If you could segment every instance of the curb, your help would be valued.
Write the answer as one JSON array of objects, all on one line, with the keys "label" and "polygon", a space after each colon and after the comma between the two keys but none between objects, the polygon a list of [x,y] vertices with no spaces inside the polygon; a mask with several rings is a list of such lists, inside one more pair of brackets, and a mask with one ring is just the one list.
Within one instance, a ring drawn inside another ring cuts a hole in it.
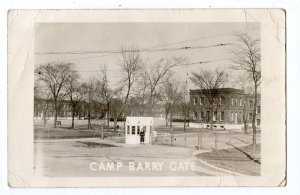
[{"label": "curb", "polygon": [[198,161],[206,166],[207,166],[216,170],[221,171],[227,173],[231,175],[239,176],[243,176],[245,175],[237,172],[231,171],[221,168],[218,167],[210,164],[200,159],[198,159]]},{"label": "curb", "polygon": [[63,142],[74,141],[78,141],[91,140],[98,139],[96,138],[77,138],[75,139],[54,139],[38,140],[34,140],[34,143],[42,143],[57,142]]}]

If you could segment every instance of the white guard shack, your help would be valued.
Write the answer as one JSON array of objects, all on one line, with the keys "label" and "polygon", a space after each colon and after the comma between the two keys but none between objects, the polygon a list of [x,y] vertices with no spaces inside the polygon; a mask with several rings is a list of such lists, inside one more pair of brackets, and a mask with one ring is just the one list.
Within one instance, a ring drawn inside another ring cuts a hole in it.
[{"label": "white guard shack", "polygon": [[126,117],[126,144],[140,144],[140,136],[139,134],[142,129],[145,132],[144,143],[151,143],[151,139],[153,131],[153,117]]}]

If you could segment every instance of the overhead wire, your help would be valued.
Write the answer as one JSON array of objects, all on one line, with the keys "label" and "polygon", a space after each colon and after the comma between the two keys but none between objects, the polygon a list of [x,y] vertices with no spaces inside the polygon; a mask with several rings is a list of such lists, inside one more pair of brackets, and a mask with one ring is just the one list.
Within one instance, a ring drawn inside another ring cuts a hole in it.
[{"label": "overhead wire", "polygon": [[168,51],[174,51],[183,50],[196,49],[207,48],[220,47],[224,46],[235,45],[231,43],[220,43],[218,44],[209,45],[195,46],[189,46],[170,48],[151,49],[145,49],[127,50],[116,50],[94,51],[76,51],[58,52],[52,52],[54,51],[46,52],[35,52],[36,55],[54,55],[52,54],[59,55],[75,55],[90,54],[109,53],[106,55],[115,54],[119,54],[125,52],[149,52]]}]

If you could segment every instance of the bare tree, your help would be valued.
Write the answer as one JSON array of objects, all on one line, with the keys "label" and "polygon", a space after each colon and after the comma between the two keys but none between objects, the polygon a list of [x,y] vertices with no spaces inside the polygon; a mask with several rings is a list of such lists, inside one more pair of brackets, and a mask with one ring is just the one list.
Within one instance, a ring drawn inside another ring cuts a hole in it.
[{"label": "bare tree", "polygon": [[38,80],[43,82],[52,95],[52,98],[54,102],[54,127],[56,127],[57,115],[57,113],[59,109],[59,102],[61,102],[65,96],[63,89],[68,82],[70,78],[74,71],[71,63],[48,63],[46,64],[40,65],[35,71]]},{"label": "bare tree", "polygon": [[[252,98],[249,98],[249,95],[245,95],[243,101],[242,106],[243,104],[243,117],[242,115],[243,120],[244,130],[244,134],[248,134],[248,130],[249,122],[253,122],[249,120],[249,105],[248,107],[247,102]],[[252,85],[249,86],[249,82],[249,78],[244,76],[245,75],[241,75],[233,82],[242,88],[246,94],[251,93],[253,93],[253,89]],[[251,84],[252,84],[251,82],[250,83]]]},{"label": "bare tree", "polygon": [[91,77],[90,77],[88,82],[84,83],[83,84],[84,93],[83,91],[84,96],[83,98],[85,101],[85,109],[87,110],[88,124],[88,129],[91,129],[91,117],[92,111],[96,110],[95,109],[95,105],[97,92],[97,83],[95,78]]},{"label": "bare tree", "polygon": [[142,76],[139,76],[138,79],[137,83],[134,88],[133,91],[133,96],[135,96],[130,99],[130,105],[132,105],[132,107],[131,108],[127,108],[128,111],[136,110],[138,112],[134,112],[137,113],[141,116],[145,114],[147,107],[147,102],[149,94],[148,89],[148,83],[146,79]]},{"label": "bare tree", "polygon": [[[133,85],[136,81],[138,74],[141,69],[141,65],[142,63],[140,55],[140,50],[133,46],[129,48],[122,48],[121,51],[121,56],[119,65],[121,69],[121,78],[120,87],[118,87],[119,91],[120,91],[125,88],[125,93],[124,98],[122,98],[123,105],[122,103],[122,105],[118,107],[118,111],[114,118],[116,119],[120,117],[123,112],[126,105],[128,101],[130,94],[131,94]],[[117,122],[118,121],[115,121],[115,127]]]},{"label": "bare tree", "polygon": [[182,97],[182,95],[180,92],[179,83],[177,82],[173,79],[168,79],[167,81],[162,84],[159,88],[159,99],[164,105],[165,110],[165,114],[166,126],[168,126],[168,125],[169,113],[170,115],[170,126],[172,126],[173,110],[177,104],[178,104]]},{"label": "bare tree", "polygon": [[113,115],[114,125],[114,131],[116,131],[117,127],[117,122],[120,116],[119,111],[120,113],[120,109],[124,103],[120,98],[113,98],[111,102],[110,110],[112,117]]},{"label": "bare tree", "polygon": [[110,112],[110,108],[113,98],[119,93],[121,89],[118,88],[113,90],[110,86],[109,88],[109,82],[107,74],[107,69],[106,65],[102,65],[101,68],[102,69],[98,72],[99,84],[98,89],[101,97],[106,106],[107,124],[107,130],[109,130]]},{"label": "bare tree", "polygon": [[171,59],[163,58],[162,58],[154,63],[153,65],[147,66],[144,65],[144,69],[143,72],[144,76],[147,80],[148,91],[149,95],[147,102],[148,106],[148,112],[153,115],[153,107],[155,103],[155,98],[157,91],[156,91],[158,86],[163,82],[166,77],[170,76],[172,68],[179,65],[183,62],[183,58],[179,58],[173,57]]},{"label": "bare tree", "polygon": [[[35,111],[43,110],[42,111],[43,120],[44,119],[48,118],[47,117],[48,110],[50,102],[51,102],[51,98],[52,96],[50,92],[44,85],[41,81],[37,80],[34,83],[34,107]],[[46,125],[46,120],[44,120],[44,125]]]},{"label": "bare tree", "polygon": [[75,71],[70,77],[69,81],[66,85],[66,93],[71,103],[72,107],[72,121],[71,128],[74,129],[74,120],[76,112],[77,106],[78,106],[80,101],[82,101],[82,100],[84,96],[84,85],[78,82],[79,76]]},{"label": "bare tree", "polygon": [[236,70],[242,71],[244,72],[246,76],[252,80],[254,89],[254,110],[252,120],[253,136],[252,141],[253,145],[256,145],[256,112],[258,92],[258,89],[260,85],[261,81],[261,68],[260,61],[261,63],[260,44],[260,40],[258,39],[253,39],[249,36],[246,34],[235,34],[235,38],[236,37],[239,44],[235,50],[233,51],[234,57],[232,61],[233,63],[232,68]]},{"label": "bare tree", "polygon": [[227,75],[225,71],[220,71],[216,69],[212,71],[208,70],[204,70],[200,69],[199,73],[193,72],[192,75],[191,80],[194,84],[195,85],[201,89],[201,93],[204,95],[206,100],[207,100],[207,105],[206,103],[209,112],[208,116],[210,124],[210,128],[212,129],[213,123],[213,115],[217,108],[216,100],[219,94],[219,89],[223,87],[227,80]]},{"label": "bare tree", "polygon": [[248,134],[248,127],[249,119],[248,115],[249,117],[249,112],[247,104],[248,100],[248,99],[246,96],[243,103],[243,116],[244,130],[244,134]]},{"label": "bare tree", "polygon": [[187,119],[189,122],[191,107],[191,102],[186,98],[186,94],[188,94],[188,92],[187,83],[183,83],[185,84],[181,85],[180,89],[181,89],[180,93],[181,93],[182,98],[180,98],[179,105],[179,109],[181,110],[184,121],[184,133],[186,130],[186,125]]}]

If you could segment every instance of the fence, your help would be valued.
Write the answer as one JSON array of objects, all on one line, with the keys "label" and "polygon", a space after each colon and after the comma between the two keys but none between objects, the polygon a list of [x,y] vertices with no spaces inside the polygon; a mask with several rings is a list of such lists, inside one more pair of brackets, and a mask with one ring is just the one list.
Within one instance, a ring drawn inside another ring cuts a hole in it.
[{"label": "fence", "polygon": [[108,130],[106,125],[106,121],[102,120],[91,120],[91,128],[89,129],[87,125],[87,120],[75,120],[75,127],[73,130],[71,127],[71,120],[59,119],[61,124],[57,128],[53,128],[53,120],[47,120],[45,124],[43,119],[34,119],[34,139],[57,139],[80,138],[91,138],[96,137],[106,139],[118,139],[122,142],[124,142],[124,127],[119,124],[119,128],[115,132],[113,128],[113,123],[110,124],[112,125]]},{"label": "fence", "polygon": [[[188,130],[185,132],[181,131],[181,132],[177,131],[167,130],[162,131],[158,130],[153,144],[161,145],[165,145],[177,147],[190,147],[198,149],[207,150],[215,149],[215,150],[232,148],[233,146],[237,146],[237,147],[246,145],[250,145],[252,142],[252,133],[246,134],[239,130],[216,130],[204,129],[203,128],[199,129]],[[258,132],[257,137],[258,142],[260,142],[260,135]]]}]

